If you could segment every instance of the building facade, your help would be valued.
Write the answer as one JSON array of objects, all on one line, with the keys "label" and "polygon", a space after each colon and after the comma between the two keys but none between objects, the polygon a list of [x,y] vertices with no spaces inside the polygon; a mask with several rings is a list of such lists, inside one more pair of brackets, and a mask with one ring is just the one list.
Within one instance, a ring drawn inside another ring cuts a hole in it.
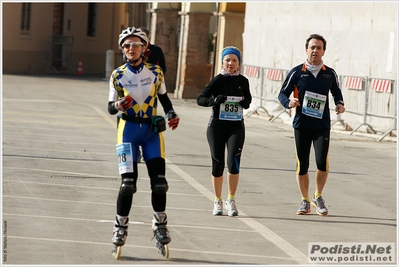
[{"label": "building facade", "polygon": [[[167,66],[166,84],[169,92],[180,98],[195,98],[221,66],[219,52],[223,45],[232,45],[242,48],[242,37],[245,3],[215,3],[171,2],[133,3],[107,2],[103,3],[63,2],[28,2],[2,2],[3,28],[3,73],[40,74],[74,74],[80,65],[80,74],[108,75],[106,70],[109,59],[113,59],[111,64],[114,69],[122,63],[122,55],[117,43],[118,36],[122,29],[131,26],[139,27],[144,26],[150,29],[150,41],[163,49]],[[232,36],[229,33],[233,28],[235,32]]]}]

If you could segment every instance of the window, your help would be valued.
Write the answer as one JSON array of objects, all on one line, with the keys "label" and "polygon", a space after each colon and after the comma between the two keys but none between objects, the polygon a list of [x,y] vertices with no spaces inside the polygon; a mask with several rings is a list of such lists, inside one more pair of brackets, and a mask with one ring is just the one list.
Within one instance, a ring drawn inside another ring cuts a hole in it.
[{"label": "window", "polygon": [[31,29],[30,28],[31,10],[31,3],[22,3],[21,21],[20,30],[22,34],[29,34]]},{"label": "window", "polygon": [[97,13],[96,15],[97,8],[97,4],[95,3],[89,3],[88,6],[88,15],[87,32],[87,36],[89,36],[94,37],[96,33],[96,19]]}]

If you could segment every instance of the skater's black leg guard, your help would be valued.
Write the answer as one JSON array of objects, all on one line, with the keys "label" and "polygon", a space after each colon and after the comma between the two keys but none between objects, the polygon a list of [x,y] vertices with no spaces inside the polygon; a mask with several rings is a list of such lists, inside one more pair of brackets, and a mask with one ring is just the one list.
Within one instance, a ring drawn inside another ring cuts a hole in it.
[{"label": "skater's black leg guard", "polygon": [[[127,173],[120,175],[122,176],[122,180],[121,185],[119,191],[117,202],[117,214],[121,216],[128,216],[130,211],[133,199],[133,195],[137,190],[136,184],[138,175],[137,176],[137,171],[133,173]],[[133,163],[136,164],[138,163]]]},{"label": "skater's black leg guard", "polygon": [[122,182],[120,188],[120,194],[124,196],[132,196],[137,190],[136,184],[137,182],[137,178],[128,177],[124,177],[124,175],[122,175]]},{"label": "skater's black leg guard", "polygon": [[168,189],[168,184],[166,183],[166,179],[163,178],[164,182],[161,184],[156,184],[152,187],[151,200],[154,212],[160,212],[165,211],[166,207],[166,193]]},{"label": "skater's black leg guard", "polygon": [[166,205],[166,193],[169,187],[167,181],[165,177],[165,160],[162,158],[154,158],[146,162],[148,171],[151,182],[151,188],[152,192],[151,197],[153,209],[157,212],[161,212],[165,211]]},{"label": "skater's black leg guard", "polygon": [[152,192],[156,193],[154,194],[162,195],[166,194],[166,191],[167,193],[169,187],[168,184],[155,184],[152,188]]},{"label": "skater's black leg guard", "polygon": [[148,172],[151,182],[151,188],[152,192],[154,192],[160,195],[165,195],[168,190],[168,185],[165,176],[165,160],[162,158],[154,158],[146,162],[148,171]]}]

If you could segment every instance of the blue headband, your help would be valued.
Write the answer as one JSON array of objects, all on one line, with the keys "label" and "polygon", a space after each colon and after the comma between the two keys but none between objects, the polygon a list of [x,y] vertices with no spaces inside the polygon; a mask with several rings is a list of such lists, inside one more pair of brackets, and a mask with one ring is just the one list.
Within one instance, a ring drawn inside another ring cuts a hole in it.
[{"label": "blue headband", "polygon": [[225,55],[232,54],[236,55],[238,58],[239,62],[241,62],[241,57],[240,53],[241,54],[238,48],[232,47],[229,47],[225,48],[222,52],[222,63],[223,61],[223,60],[225,56]]}]

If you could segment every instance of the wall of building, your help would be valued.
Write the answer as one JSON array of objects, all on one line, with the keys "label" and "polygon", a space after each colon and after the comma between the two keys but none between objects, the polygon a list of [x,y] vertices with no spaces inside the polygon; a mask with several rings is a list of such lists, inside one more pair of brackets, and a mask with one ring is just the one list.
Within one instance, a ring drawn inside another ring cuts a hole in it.
[{"label": "wall of building", "polygon": [[[150,28],[152,42],[160,46],[164,51],[168,69],[166,79],[168,91],[173,92],[178,86],[181,90],[188,81],[198,81],[194,89],[187,89],[186,94],[180,94],[181,97],[195,98],[196,95],[213,76],[211,71],[213,60],[210,51],[210,34],[221,35],[224,39],[218,38],[218,42],[228,45],[242,46],[243,16],[245,7],[242,3],[226,4],[220,5],[222,13],[218,15],[217,8],[220,3],[188,2],[166,3],[162,2],[142,3],[97,3],[97,10],[96,33],[94,37],[87,37],[88,3],[78,2],[52,3],[32,3],[31,14],[31,29],[28,35],[19,34],[22,3],[4,3],[3,8],[4,37],[3,42],[3,69],[5,73],[53,73],[51,52],[52,44],[49,38],[53,35],[53,16],[55,3],[64,6],[62,35],[73,37],[73,44],[69,45],[71,52],[65,53],[59,72],[72,73],[77,69],[79,60],[82,60],[84,74],[105,74],[106,52],[111,49],[115,54],[115,67],[122,63],[122,55],[117,43],[118,36],[121,30],[129,26],[145,26]],[[183,58],[189,66],[187,75],[180,72],[187,70],[187,64],[179,70],[182,56],[195,56],[199,61]],[[187,40],[191,42],[189,47],[181,47],[181,38],[185,32],[189,32],[190,36]],[[215,55],[218,72],[220,67],[220,51],[216,51]],[[190,20],[181,20],[184,15],[187,19],[187,13],[192,22],[189,29],[183,29]],[[21,64],[14,59],[23,57],[26,64]],[[235,15],[239,13],[237,21]]]},{"label": "wall of building", "polygon": [[[72,51],[71,55],[65,55],[62,68],[58,71],[69,73],[77,69],[79,60],[82,59],[84,72],[88,74],[90,73],[97,74],[105,73],[106,51],[110,49],[114,50],[115,54],[115,67],[121,64],[121,52],[117,44],[118,36],[122,29],[128,27],[133,23],[137,26],[145,26],[148,20],[144,13],[142,18],[133,17],[129,12],[129,3],[97,3],[97,10],[96,33],[94,37],[87,36],[88,7],[88,3],[70,2],[64,2],[63,35],[72,36],[73,40]],[[31,5],[31,29],[29,34],[20,34],[21,12],[22,3],[3,3],[3,71],[6,73],[54,73],[51,67],[51,62],[48,60],[51,48],[49,41],[50,36],[53,35],[53,19],[54,3],[37,3],[33,2]],[[24,64],[21,64],[21,60],[15,60],[24,58]],[[147,5],[142,3],[136,5]]]},{"label": "wall of building", "polygon": [[[80,18],[87,18],[88,8],[87,3],[69,3],[65,19],[70,21],[71,27],[63,34],[74,36],[74,54],[71,63],[72,68],[76,68],[78,60],[82,59],[84,69],[86,73],[100,73],[105,71],[105,54],[108,49],[117,48],[117,43],[116,39],[119,33],[112,30],[112,20],[117,20],[122,17],[119,14],[124,12],[120,6],[110,3],[100,4],[98,5],[97,16],[98,23],[95,37],[90,37],[86,36],[87,26],[84,24],[85,20]],[[121,24],[122,20],[118,23]]]},{"label": "wall of building", "polygon": [[21,3],[4,3],[2,12],[3,28],[2,26],[3,35],[3,70],[7,72],[20,72],[25,73],[39,70],[40,68],[45,67],[47,63],[45,58],[48,38],[52,30],[52,16],[43,16],[43,14],[52,14],[53,10],[53,4],[42,3],[34,4],[32,6],[31,28],[34,34],[26,35],[20,33],[21,15]]},{"label": "wall of building", "polygon": [[[245,20],[245,28],[243,36],[245,59],[247,64],[265,67],[271,67],[287,69],[304,61],[306,57],[305,48],[305,40],[310,34],[315,33],[323,35],[327,41],[327,47],[324,59],[325,63],[334,68],[338,73],[363,76],[371,76],[396,79],[397,69],[397,18],[398,8],[397,3],[391,2],[310,2],[305,5],[299,2],[268,2],[262,3],[248,2]],[[388,49],[390,42],[394,42],[395,47],[392,51]],[[396,36],[393,40],[389,40],[391,32]]]},{"label": "wall of building", "polygon": [[[375,94],[371,89],[367,105],[369,111],[379,107],[383,116],[367,116],[365,123],[372,123],[374,128],[382,132],[395,127],[396,116],[393,111],[397,109],[396,92],[397,88],[398,14],[398,3],[392,2],[309,2],[305,4],[300,2],[246,2],[245,27],[243,35],[244,61],[246,65],[255,66],[267,69],[289,70],[293,67],[304,62],[307,56],[305,50],[305,42],[309,35],[315,33],[322,35],[327,41],[326,51],[323,60],[325,64],[335,69],[339,76],[355,76],[362,77],[367,81],[372,78],[392,80],[393,90],[389,93],[383,93]],[[357,112],[345,112],[341,117],[352,129],[364,121],[364,110],[355,107],[365,107],[366,98],[365,91],[359,91],[357,99],[351,99],[350,95],[354,95],[354,91],[346,90],[344,96],[348,111],[352,110]],[[269,99],[277,100],[277,96],[282,83],[274,83],[277,87],[258,87],[252,83],[253,94],[259,96],[263,89],[263,95],[268,95]],[[270,102],[269,112],[276,114],[281,110],[281,105]],[[254,99],[253,107],[260,105],[260,99]],[[284,113],[287,123],[292,122]],[[360,129],[365,132],[367,127]]]}]

